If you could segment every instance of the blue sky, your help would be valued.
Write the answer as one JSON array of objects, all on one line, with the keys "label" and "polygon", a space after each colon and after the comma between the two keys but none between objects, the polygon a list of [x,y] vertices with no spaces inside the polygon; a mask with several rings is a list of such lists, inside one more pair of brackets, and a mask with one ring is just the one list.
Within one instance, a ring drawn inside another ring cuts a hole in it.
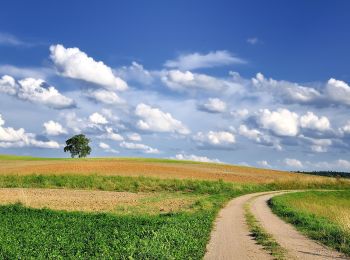
[{"label": "blue sky", "polygon": [[348,12],[350,5],[347,1],[264,1],[107,1],[100,2],[89,1],[9,1],[1,5],[0,14],[0,152],[46,156],[67,156],[61,150],[66,138],[81,131],[91,137],[94,156],[146,156],[170,158],[219,161],[238,164],[296,170],[324,169],[349,170],[350,120],[348,111],[350,106],[350,75],[348,69],[350,34],[348,27]]}]

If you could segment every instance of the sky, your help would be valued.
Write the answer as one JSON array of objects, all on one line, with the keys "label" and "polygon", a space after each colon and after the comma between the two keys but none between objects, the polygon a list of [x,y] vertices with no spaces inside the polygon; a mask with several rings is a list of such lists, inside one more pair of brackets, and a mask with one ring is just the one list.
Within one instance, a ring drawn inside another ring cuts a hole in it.
[{"label": "sky", "polygon": [[3,2],[0,9],[0,153],[52,157],[69,157],[62,151],[66,140],[73,135],[83,133],[91,140],[92,156],[119,156],[172,158],[183,160],[209,161],[288,170],[327,170],[350,171],[350,83],[349,62],[350,58],[349,1],[223,1],[180,0],[176,1],[77,1],[15,1]]}]

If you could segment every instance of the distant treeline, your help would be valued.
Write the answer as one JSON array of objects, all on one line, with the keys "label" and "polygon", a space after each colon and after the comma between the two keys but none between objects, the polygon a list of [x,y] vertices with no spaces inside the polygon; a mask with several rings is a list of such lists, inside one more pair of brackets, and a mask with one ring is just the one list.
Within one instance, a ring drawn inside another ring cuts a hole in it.
[{"label": "distant treeline", "polygon": [[331,177],[335,177],[350,178],[350,172],[346,172],[330,171],[313,171],[309,172],[305,171],[297,171],[294,173],[300,173],[314,175],[324,176]]}]

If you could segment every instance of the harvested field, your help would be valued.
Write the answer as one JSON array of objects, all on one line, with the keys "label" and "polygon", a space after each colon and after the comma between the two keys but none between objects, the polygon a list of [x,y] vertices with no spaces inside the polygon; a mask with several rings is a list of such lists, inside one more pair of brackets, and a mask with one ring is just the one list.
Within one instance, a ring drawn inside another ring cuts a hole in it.
[{"label": "harvested field", "polygon": [[38,160],[34,161],[28,160],[0,160],[0,174],[5,175],[16,174],[20,175],[43,174],[53,174],[57,175],[62,174],[72,174],[87,175],[91,174],[106,175],[133,176],[143,176],[163,178],[197,179],[212,180],[216,180],[221,179],[225,181],[259,183],[267,183],[283,179],[296,177],[296,175],[288,172],[265,169],[260,169],[249,167],[228,165],[212,164],[205,164],[186,162],[171,163],[167,162],[155,162],[144,160],[120,159],[92,159],[90,160]]},{"label": "harvested field", "polygon": [[130,213],[136,214],[140,213],[166,213],[182,210],[189,207],[198,200],[193,196],[187,196],[177,193],[143,193],[121,192],[98,191],[80,190],[56,189],[33,189],[12,188],[8,189],[0,189],[0,204],[4,205],[17,203],[19,202],[25,206],[33,208],[48,208],[56,210],[79,211],[95,212]]}]

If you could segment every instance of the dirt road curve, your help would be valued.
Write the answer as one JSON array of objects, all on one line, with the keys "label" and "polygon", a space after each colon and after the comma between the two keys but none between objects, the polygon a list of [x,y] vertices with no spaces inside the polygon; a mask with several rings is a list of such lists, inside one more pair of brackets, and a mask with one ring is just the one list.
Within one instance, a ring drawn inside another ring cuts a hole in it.
[{"label": "dirt road curve", "polygon": [[272,235],[281,246],[287,250],[288,254],[288,259],[318,260],[335,259],[348,259],[341,254],[311,240],[301,234],[291,225],[286,223],[271,212],[271,210],[267,204],[267,201],[277,194],[270,194],[264,195],[258,197],[252,202],[251,209],[256,218],[261,224],[266,231]]},{"label": "dirt road curve", "polygon": [[215,224],[214,230],[212,233],[210,241],[207,247],[207,252],[204,258],[206,260],[235,260],[233,259],[242,260],[251,259],[255,260],[274,259],[258,245],[256,243],[249,234],[248,228],[245,222],[244,213],[244,206],[247,201],[253,199],[251,206],[252,212],[268,233],[272,234],[279,244],[288,251],[287,259],[348,259],[340,254],[322,246],[310,240],[296,231],[294,227],[286,223],[273,214],[267,204],[267,200],[276,195],[281,194],[281,192],[265,192],[246,195],[233,199],[224,209],[220,211],[219,216]]},{"label": "dirt road curve", "polygon": [[[249,234],[248,228],[245,222],[244,211],[244,206],[247,201],[258,194],[248,194],[231,200],[225,208],[221,210],[215,224],[214,230],[207,248],[207,253],[204,258],[206,260],[231,260],[235,259],[239,260],[254,259],[258,260],[273,259],[268,253],[263,250],[261,246],[257,245],[253,239]],[[265,192],[260,194],[266,194]]]}]

